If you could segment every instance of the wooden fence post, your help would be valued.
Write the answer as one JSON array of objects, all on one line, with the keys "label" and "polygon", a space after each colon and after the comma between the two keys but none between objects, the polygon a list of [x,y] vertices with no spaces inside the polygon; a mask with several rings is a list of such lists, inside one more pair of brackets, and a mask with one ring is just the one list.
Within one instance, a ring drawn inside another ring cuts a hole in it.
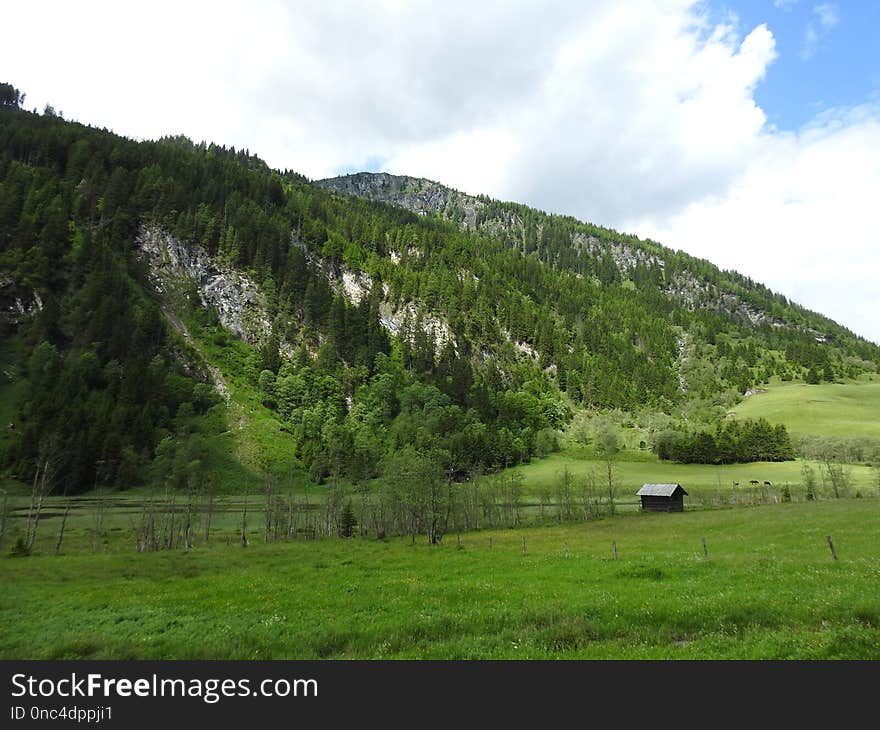
[{"label": "wooden fence post", "polygon": [[613,559],[616,560],[618,559],[617,548],[616,541],[612,541],[612,547]]},{"label": "wooden fence post", "polygon": [[709,558],[709,554],[708,552],[706,538],[702,536],[702,543],[704,555],[704,557],[707,561]]},{"label": "wooden fence post", "polygon": [[522,554],[525,555],[526,553],[526,540],[524,536],[522,536]]},{"label": "wooden fence post", "polygon": [[838,560],[838,557],[836,553],[831,535],[826,536],[826,537],[832,556],[834,560]]},{"label": "wooden fence post", "polygon": [[493,546],[493,539],[490,535],[489,540],[489,549],[492,550]]},{"label": "wooden fence post", "polygon": [[569,556],[569,552],[567,542],[564,546],[564,556],[567,560]]}]

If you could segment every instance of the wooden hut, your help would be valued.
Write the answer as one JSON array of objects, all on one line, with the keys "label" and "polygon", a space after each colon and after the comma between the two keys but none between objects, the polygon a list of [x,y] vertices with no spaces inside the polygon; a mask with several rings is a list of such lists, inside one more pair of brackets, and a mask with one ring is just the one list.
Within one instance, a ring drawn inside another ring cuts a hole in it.
[{"label": "wooden hut", "polygon": [[684,508],[683,503],[683,498],[687,493],[680,484],[644,484],[637,493],[641,500],[641,509],[647,511],[670,512],[682,512]]}]

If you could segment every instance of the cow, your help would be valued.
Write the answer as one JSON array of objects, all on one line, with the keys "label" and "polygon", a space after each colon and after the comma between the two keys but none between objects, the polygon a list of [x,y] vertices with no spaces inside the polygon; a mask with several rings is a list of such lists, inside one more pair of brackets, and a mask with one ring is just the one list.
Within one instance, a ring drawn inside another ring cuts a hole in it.
[{"label": "cow", "polygon": [[754,486],[756,486],[760,484],[759,480],[753,479],[749,481],[749,483]]}]

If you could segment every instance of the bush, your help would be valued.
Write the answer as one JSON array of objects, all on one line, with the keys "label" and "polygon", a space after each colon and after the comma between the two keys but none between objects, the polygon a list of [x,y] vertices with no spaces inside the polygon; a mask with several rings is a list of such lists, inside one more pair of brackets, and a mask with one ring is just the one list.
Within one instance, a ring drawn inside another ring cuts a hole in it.
[{"label": "bush", "polygon": [[559,450],[558,436],[556,431],[550,428],[546,428],[538,431],[535,436],[534,445],[534,451],[536,456],[540,458]]},{"label": "bush", "polygon": [[25,557],[30,555],[31,551],[27,544],[24,536],[19,536],[13,544],[10,550],[10,556],[15,557]]}]

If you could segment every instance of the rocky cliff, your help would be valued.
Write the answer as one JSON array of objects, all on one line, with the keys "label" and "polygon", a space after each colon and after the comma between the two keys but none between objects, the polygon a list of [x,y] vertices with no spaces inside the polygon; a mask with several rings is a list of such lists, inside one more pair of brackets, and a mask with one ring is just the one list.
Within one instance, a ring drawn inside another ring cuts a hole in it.
[{"label": "rocky cliff", "polygon": [[271,335],[271,322],[266,299],[254,281],[243,273],[211,256],[200,245],[184,244],[159,226],[144,226],[135,240],[139,250],[149,266],[151,282],[160,295],[166,295],[175,283],[185,279],[194,282],[202,305],[214,308],[222,325],[248,343],[257,345],[262,343]]},{"label": "rocky cliff", "polygon": [[[211,255],[202,246],[181,242],[160,226],[150,225],[142,228],[136,240],[140,254],[148,264],[150,280],[157,293],[165,299],[171,290],[182,282],[194,283],[202,306],[214,308],[221,324],[249,344],[260,345],[272,334],[272,319],[267,299],[255,281],[245,273]],[[397,302],[385,284],[379,313],[382,326],[395,336],[407,335],[420,322],[423,330],[431,336],[439,352],[450,341],[455,348],[454,338],[446,320],[437,314],[422,311],[411,301]],[[322,273],[336,292],[355,305],[370,293],[373,282],[369,274],[326,261],[315,254],[306,251],[309,266]],[[292,342],[280,342],[281,353],[288,356],[292,353]]]},{"label": "rocky cliff", "polygon": [[33,316],[42,309],[43,303],[38,293],[6,273],[0,272],[0,338],[7,336],[17,329],[18,325]]}]

